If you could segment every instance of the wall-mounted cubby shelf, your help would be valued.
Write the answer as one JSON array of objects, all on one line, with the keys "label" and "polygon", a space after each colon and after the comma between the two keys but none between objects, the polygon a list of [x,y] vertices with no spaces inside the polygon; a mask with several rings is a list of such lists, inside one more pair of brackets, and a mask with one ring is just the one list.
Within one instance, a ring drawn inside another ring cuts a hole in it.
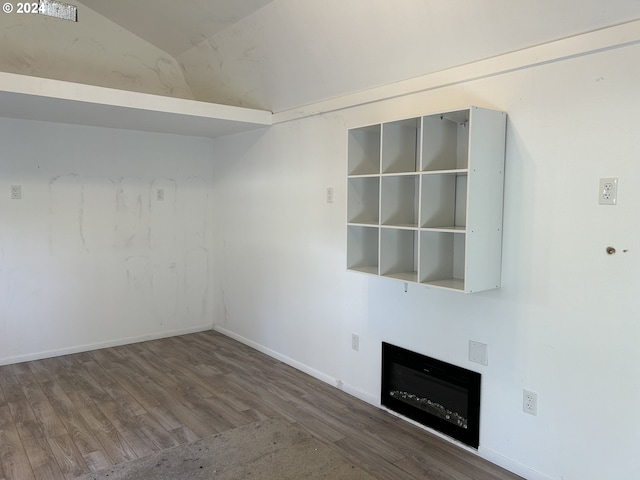
[{"label": "wall-mounted cubby shelf", "polygon": [[506,113],[475,107],[350,129],[348,135],[347,269],[354,271],[467,293],[500,287]]}]

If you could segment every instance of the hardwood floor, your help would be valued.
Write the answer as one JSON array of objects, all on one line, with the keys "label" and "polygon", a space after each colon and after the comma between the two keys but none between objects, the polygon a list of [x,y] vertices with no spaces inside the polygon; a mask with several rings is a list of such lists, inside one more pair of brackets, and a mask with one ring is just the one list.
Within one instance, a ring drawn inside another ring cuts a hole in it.
[{"label": "hardwood floor", "polygon": [[520,478],[410,424],[216,332],[200,333],[7,366],[0,367],[0,480],[50,480],[71,479],[92,471],[145,456],[157,451],[268,418],[282,418],[292,421],[379,479],[485,480],[508,480]]}]

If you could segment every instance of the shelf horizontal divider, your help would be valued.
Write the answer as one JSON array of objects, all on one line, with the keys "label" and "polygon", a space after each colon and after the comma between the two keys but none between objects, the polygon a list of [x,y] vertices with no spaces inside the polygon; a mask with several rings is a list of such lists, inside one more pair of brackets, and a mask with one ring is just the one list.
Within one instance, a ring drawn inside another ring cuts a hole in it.
[{"label": "shelf horizontal divider", "polygon": [[387,173],[383,173],[378,176],[382,177],[389,177],[410,176],[418,176],[422,173],[427,173],[425,172],[407,171],[409,172],[401,172]]},{"label": "shelf horizontal divider", "polygon": [[373,174],[352,174],[348,175],[348,179],[359,178],[379,178],[381,175],[377,173]]},{"label": "shelf horizontal divider", "polygon": [[462,175],[463,174],[467,174],[469,170],[469,169],[465,168],[463,169],[459,169],[437,170],[424,170],[418,173],[425,175],[433,175],[458,174]]},{"label": "shelf horizontal divider", "polygon": [[416,231],[419,229],[417,224],[381,224],[380,227],[383,228],[401,230],[411,230]]},{"label": "shelf horizontal divider", "polygon": [[351,222],[347,223],[347,226],[351,226],[368,227],[377,227],[380,225],[376,222]]},{"label": "shelf horizontal divider", "polygon": [[421,231],[444,232],[445,233],[458,233],[463,234],[467,232],[466,227],[462,226],[440,226],[436,227],[420,227]]},{"label": "shelf horizontal divider", "polygon": [[408,282],[417,283],[417,272],[396,272],[387,274],[381,276],[387,278],[392,278]]},{"label": "shelf horizontal divider", "polygon": [[378,266],[359,266],[355,267],[352,267],[348,268],[348,270],[361,273],[376,275],[378,275]]},{"label": "shelf horizontal divider", "polygon": [[453,278],[448,279],[432,280],[429,281],[421,282],[422,285],[444,288],[454,290],[464,291],[465,287],[464,284],[464,280]]}]

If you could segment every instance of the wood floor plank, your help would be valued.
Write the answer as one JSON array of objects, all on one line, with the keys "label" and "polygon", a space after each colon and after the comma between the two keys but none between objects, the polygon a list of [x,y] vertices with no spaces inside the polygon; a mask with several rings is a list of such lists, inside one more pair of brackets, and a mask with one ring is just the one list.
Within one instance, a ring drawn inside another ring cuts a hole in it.
[{"label": "wood floor plank", "polygon": [[48,439],[48,443],[64,477],[69,480],[89,472],[90,470],[81,454],[72,439],[69,435],[61,435],[61,436]]},{"label": "wood floor plank", "polygon": [[134,419],[137,427],[146,438],[153,450],[161,450],[174,447],[182,443],[179,438],[163,428],[150,414],[146,414],[142,415],[138,415]]},{"label": "wood floor plank", "polygon": [[118,431],[97,407],[96,405],[92,408],[84,408],[79,412],[92,432],[99,441],[107,455],[117,464],[132,460],[138,457],[135,452]]},{"label": "wood floor plank", "polygon": [[30,420],[25,422],[17,423],[16,426],[34,475],[39,480],[63,480],[64,476],[53,454],[44,434],[36,420]]},{"label": "wood floor plank", "polygon": [[106,392],[100,382],[96,380],[92,372],[100,368],[98,364],[94,362],[86,362],[81,366],[75,365],[68,369],[73,378],[93,401],[97,403],[102,402],[106,402],[111,399],[110,395]]},{"label": "wood floor plank", "polygon": [[20,384],[17,378],[14,374],[0,376],[0,389],[1,387],[8,405],[15,423],[33,420],[35,420],[35,416]]},{"label": "wood floor plank", "polygon": [[122,409],[133,415],[145,414],[145,410],[135,398],[103,368],[90,368],[94,365],[86,361],[83,365],[89,367],[85,378],[90,378],[92,385],[99,385],[102,390],[109,396],[109,398],[119,404]]},{"label": "wood floor plank", "polygon": [[5,480],[36,480],[32,468],[16,427],[14,423],[8,406],[0,407],[0,463]]},{"label": "wood floor plank", "polygon": [[73,441],[75,446],[82,455],[87,455],[102,449],[102,446],[90,429],[84,419],[58,383],[54,381],[49,381],[41,384],[42,388],[61,421],[63,422],[69,435]]},{"label": "wood floor plank", "polygon": [[1,387],[1,383],[0,386],[0,407],[7,406],[8,406],[8,403],[4,394],[4,392]]},{"label": "wood floor plank", "polygon": [[10,365],[0,365],[0,381],[3,377],[12,376],[13,376],[12,366]]},{"label": "wood floor plank", "polygon": [[98,403],[99,408],[112,425],[114,426],[118,433],[135,452],[136,457],[143,457],[152,454],[154,451],[153,447],[145,440],[144,436],[136,426],[133,417],[123,410],[113,401]]},{"label": "wood floor plank", "polygon": [[[376,448],[372,450],[372,443],[356,438],[351,437],[340,440],[331,444],[331,446],[359,466],[378,478],[386,480],[409,480],[413,478],[410,474],[400,468],[392,461],[383,448]],[[398,461],[403,457],[400,457],[394,460]]]},{"label": "wood floor plank", "polygon": [[21,374],[16,376],[21,386],[33,413],[47,439],[60,436],[67,434],[67,430],[49,401],[35,377],[29,369],[29,374]]},{"label": "wood floor plank", "polygon": [[23,361],[23,363],[12,364],[10,367],[14,375],[28,374],[32,372],[31,371],[27,363]]},{"label": "wood floor plank", "polygon": [[106,456],[105,452],[101,451],[96,451],[83,455],[83,458],[90,472],[96,472],[103,469],[110,467],[116,464]]},{"label": "wood floor plank", "polygon": [[171,431],[172,435],[177,439],[180,444],[186,444],[191,443],[197,441],[200,437],[193,432],[188,427],[182,426]]},{"label": "wood floor plank", "polygon": [[32,361],[27,363],[29,367],[30,372],[38,382],[43,382],[48,381],[53,379],[53,375],[47,366],[47,361]]}]

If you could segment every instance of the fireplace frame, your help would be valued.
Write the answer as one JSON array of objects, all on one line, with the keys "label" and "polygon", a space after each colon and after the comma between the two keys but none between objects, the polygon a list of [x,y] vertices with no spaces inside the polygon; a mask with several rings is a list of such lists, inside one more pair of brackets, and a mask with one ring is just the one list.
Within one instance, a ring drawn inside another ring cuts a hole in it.
[{"label": "fireplace frame", "polygon": [[[391,410],[417,422],[451,437],[473,448],[477,449],[479,445],[480,407],[481,374],[384,342],[382,342],[382,363],[381,404]],[[439,382],[445,382],[457,388],[461,388],[466,391],[467,405],[467,428],[456,425],[435,415],[401,400],[391,396],[391,368],[394,363],[401,365],[417,372],[421,375],[425,374]]]}]

